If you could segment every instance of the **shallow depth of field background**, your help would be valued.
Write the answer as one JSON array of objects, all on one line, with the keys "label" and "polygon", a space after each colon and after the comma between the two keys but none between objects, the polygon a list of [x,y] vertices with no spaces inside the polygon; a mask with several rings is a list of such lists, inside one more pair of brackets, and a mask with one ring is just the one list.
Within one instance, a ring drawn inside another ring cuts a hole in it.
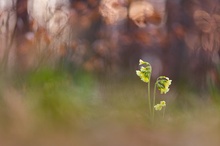
[{"label": "shallow depth of field background", "polygon": [[[48,37],[44,28],[34,33],[27,14],[27,0],[19,0],[17,4],[17,12],[18,20],[12,47],[16,51],[13,65],[9,67],[1,67],[0,74],[0,146],[143,146],[220,146],[220,81],[219,54],[220,40],[219,36],[220,22],[220,9],[218,1],[200,0],[181,0],[177,1],[169,0],[148,1],[153,8],[153,14],[143,13],[141,5],[132,5],[133,0],[79,0],[71,1],[71,10],[69,24],[69,32],[68,45],[58,44],[53,45],[62,51],[51,57],[47,48],[55,38]],[[139,67],[139,58],[148,61],[152,66],[152,86],[157,77],[161,75],[167,76],[173,81],[168,93],[164,95],[157,94],[157,101],[165,100],[167,104],[165,119],[160,112],[156,112],[156,117],[153,123],[149,116],[147,97],[147,84],[143,82],[136,76],[135,72]],[[41,54],[36,53],[38,49],[46,51]],[[201,10],[199,14],[195,16],[196,10]],[[58,40],[62,37],[56,36]]]}]

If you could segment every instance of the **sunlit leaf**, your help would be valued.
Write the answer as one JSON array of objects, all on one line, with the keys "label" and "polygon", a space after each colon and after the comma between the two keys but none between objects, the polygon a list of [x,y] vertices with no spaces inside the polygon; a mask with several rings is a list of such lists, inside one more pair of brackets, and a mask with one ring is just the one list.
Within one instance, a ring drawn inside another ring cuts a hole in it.
[{"label": "sunlit leaf", "polygon": [[210,16],[207,12],[201,10],[197,10],[196,12],[195,10],[194,17],[195,23],[199,28],[200,29],[204,32],[208,33],[211,32],[211,22],[212,18]]}]

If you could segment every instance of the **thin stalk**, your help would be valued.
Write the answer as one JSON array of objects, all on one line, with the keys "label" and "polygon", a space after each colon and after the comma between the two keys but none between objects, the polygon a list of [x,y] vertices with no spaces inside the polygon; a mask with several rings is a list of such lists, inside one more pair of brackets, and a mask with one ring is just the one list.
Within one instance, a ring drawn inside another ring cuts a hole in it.
[{"label": "thin stalk", "polygon": [[151,103],[150,90],[150,80],[149,78],[148,87],[148,102],[149,106],[150,116],[152,114],[151,109]]},{"label": "thin stalk", "polygon": [[154,86],[154,90],[153,103],[153,109],[152,107],[153,112],[152,117],[153,115],[153,121],[154,119],[154,114],[155,110],[154,109],[156,96],[156,82]]}]

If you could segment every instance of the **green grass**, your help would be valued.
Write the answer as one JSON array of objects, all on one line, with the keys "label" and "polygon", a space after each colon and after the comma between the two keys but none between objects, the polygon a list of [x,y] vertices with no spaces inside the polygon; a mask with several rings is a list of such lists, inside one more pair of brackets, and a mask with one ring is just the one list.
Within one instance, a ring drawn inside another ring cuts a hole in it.
[{"label": "green grass", "polygon": [[9,146],[13,145],[32,146],[58,146],[62,145],[69,146],[100,146],[131,146],[135,145],[142,146],[150,145],[155,146],[181,146],[192,145],[194,146],[219,145],[220,141],[218,137],[220,133],[220,107],[208,94],[201,98],[199,93],[186,91],[182,90],[181,92],[175,89],[175,84],[171,86],[170,92],[164,96],[157,97],[167,101],[167,110],[164,120],[157,111],[156,118],[154,123],[151,122],[147,105],[147,88],[145,83],[141,82],[135,76],[127,77],[119,77],[109,76],[106,78],[98,78],[83,71],[77,71],[73,72],[63,69],[56,69],[42,68],[38,70],[15,76],[9,79],[1,78],[0,103],[0,145]]}]

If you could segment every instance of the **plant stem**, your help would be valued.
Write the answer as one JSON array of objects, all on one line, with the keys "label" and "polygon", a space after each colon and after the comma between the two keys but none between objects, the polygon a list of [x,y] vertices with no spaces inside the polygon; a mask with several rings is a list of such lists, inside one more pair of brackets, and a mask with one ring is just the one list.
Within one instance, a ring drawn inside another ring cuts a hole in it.
[{"label": "plant stem", "polygon": [[151,103],[150,90],[150,80],[149,78],[148,87],[148,102],[149,106],[150,116],[152,114],[151,109]]},{"label": "plant stem", "polygon": [[154,109],[156,96],[156,82],[154,86],[154,90],[153,103],[153,109],[152,107],[153,112],[152,117],[153,115],[153,121],[154,119],[154,112],[155,110]]}]

